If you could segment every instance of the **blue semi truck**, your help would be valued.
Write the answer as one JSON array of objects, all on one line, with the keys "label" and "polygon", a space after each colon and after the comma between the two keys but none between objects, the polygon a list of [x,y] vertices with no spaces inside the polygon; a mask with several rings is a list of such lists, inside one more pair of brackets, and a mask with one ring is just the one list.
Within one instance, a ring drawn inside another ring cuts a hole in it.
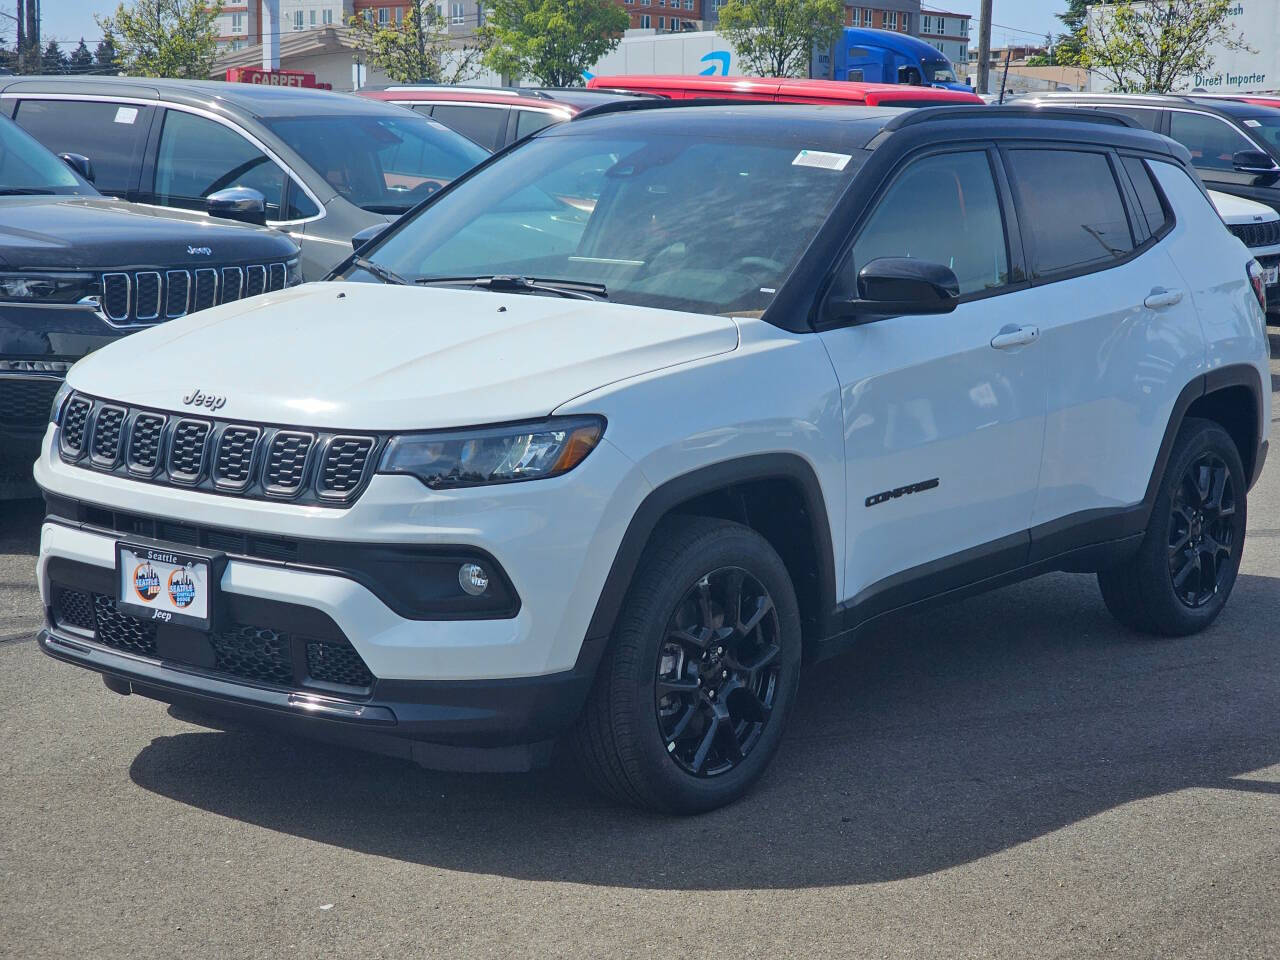
[{"label": "blue semi truck", "polygon": [[945,55],[923,40],[894,31],[856,28],[845,28],[837,39],[829,56],[815,56],[814,75],[837,80],[927,86],[972,92],[972,87],[959,81],[953,66]]}]

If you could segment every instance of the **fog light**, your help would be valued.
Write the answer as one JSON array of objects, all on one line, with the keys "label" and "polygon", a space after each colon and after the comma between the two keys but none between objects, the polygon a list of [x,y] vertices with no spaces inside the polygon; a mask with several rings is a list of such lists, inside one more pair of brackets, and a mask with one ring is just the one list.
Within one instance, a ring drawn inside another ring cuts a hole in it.
[{"label": "fog light", "polygon": [[485,593],[489,585],[489,575],[482,566],[476,563],[469,562],[461,565],[459,569],[458,578],[462,590],[470,596],[480,596]]}]

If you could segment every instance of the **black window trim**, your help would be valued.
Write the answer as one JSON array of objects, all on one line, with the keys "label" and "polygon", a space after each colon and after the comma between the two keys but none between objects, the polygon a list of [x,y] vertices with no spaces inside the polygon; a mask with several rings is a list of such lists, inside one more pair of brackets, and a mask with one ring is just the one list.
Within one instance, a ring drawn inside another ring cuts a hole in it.
[{"label": "black window trim", "polygon": [[[1000,145],[1001,159],[1009,176],[1014,195],[1015,207],[1022,213],[1017,184],[1017,178],[1008,154],[1022,150],[1054,150],[1066,152],[1103,154],[1107,160],[1125,213],[1130,232],[1133,248],[1123,256],[1056,271],[1043,277],[1034,276],[1030,266],[1034,261],[1034,238],[1028,234],[1024,239],[1028,281],[1030,286],[1037,287],[1094,274],[1123,265],[1146,253],[1157,240],[1150,237],[1143,220],[1142,233],[1138,234],[1135,210],[1140,217],[1142,212],[1137,209],[1126,171],[1121,178],[1122,167],[1116,149],[1095,143],[1070,143],[1062,142],[1005,140]],[[1139,244],[1139,235],[1147,239]]]},{"label": "black window trim", "polygon": [[957,299],[956,306],[1001,296],[1029,288],[1020,228],[1010,186],[998,153],[998,145],[993,141],[985,138],[976,140],[957,140],[921,147],[903,154],[881,180],[831,259],[820,287],[820,295],[814,299],[810,322],[812,331],[820,331],[846,325],[825,323],[821,319],[821,307],[835,282],[841,267],[883,198],[911,164],[936,156],[954,153],[982,153],[986,155],[1003,220],[1007,263],[1010,282],[1000,287],[965,294]]}]

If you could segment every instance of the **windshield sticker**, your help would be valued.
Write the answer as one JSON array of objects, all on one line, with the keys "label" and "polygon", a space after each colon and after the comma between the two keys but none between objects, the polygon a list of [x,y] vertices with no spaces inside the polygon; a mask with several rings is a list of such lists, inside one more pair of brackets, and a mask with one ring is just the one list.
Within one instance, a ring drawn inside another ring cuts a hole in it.
[{"label": "windshield sticker", "polygon": [[126,107],[122,106],[117,109],[114,119],[114,123],[131,124],[135,123],[138,113],[138,109],[134,107]]},{"label": "windshield sticker", "polygon": [[807,166],[842,172],[851,159],[851,155],[809,150],[801,150],[793,160],[792,165]]},{"label": "windshield sticker", "polygon": [[1242,121],[1247,126],[1256,128],[1262,126],[1261,122],[1255,119],[1249,118]]}]

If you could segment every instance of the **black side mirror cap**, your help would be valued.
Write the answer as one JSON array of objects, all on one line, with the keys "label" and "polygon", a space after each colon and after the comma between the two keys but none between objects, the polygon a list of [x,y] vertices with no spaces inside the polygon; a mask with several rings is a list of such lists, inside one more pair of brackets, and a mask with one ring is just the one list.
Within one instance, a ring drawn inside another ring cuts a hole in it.
[{"label": "black side mirror cap", "polygon": [[390,224],[384,223],[372,225],[361,230],[354,234],[351,238],[351,242],[353,251],[358,252],[363,248],[367,246],[385,231]]},{"label": "black side mirror cap", "polygon": [[233,187],[211,193],[207,198],[207,212],[212,216],[261,226],[266,224],[266,203],[264,195],[255,189],[244,187]]},{"label": "black side mirror cap", "polygon": [[81,154],[68,152],[58,154],[59,158],[84,179],[92,184],[95,179],[95,171],[92,163],[87,156]]},{"label": "black side mirror cap", "polygon": [[1241,150],[1233,154],[1232,163],[1234,170],[1239,172],[1265,174],[1270,173],[1280,173],[1280,168],[1269,154],[1258,150]]},{"label": "black side mirror cap", "polygon": [[857,274],[858,297],[830,296],[823,309],[823,321],[830,324],[869,322],[886,316],[945,314],[954,311],[960,294],[958,278],[950,268],[938,263],[911,258],[879,258],[868,263]]}]

